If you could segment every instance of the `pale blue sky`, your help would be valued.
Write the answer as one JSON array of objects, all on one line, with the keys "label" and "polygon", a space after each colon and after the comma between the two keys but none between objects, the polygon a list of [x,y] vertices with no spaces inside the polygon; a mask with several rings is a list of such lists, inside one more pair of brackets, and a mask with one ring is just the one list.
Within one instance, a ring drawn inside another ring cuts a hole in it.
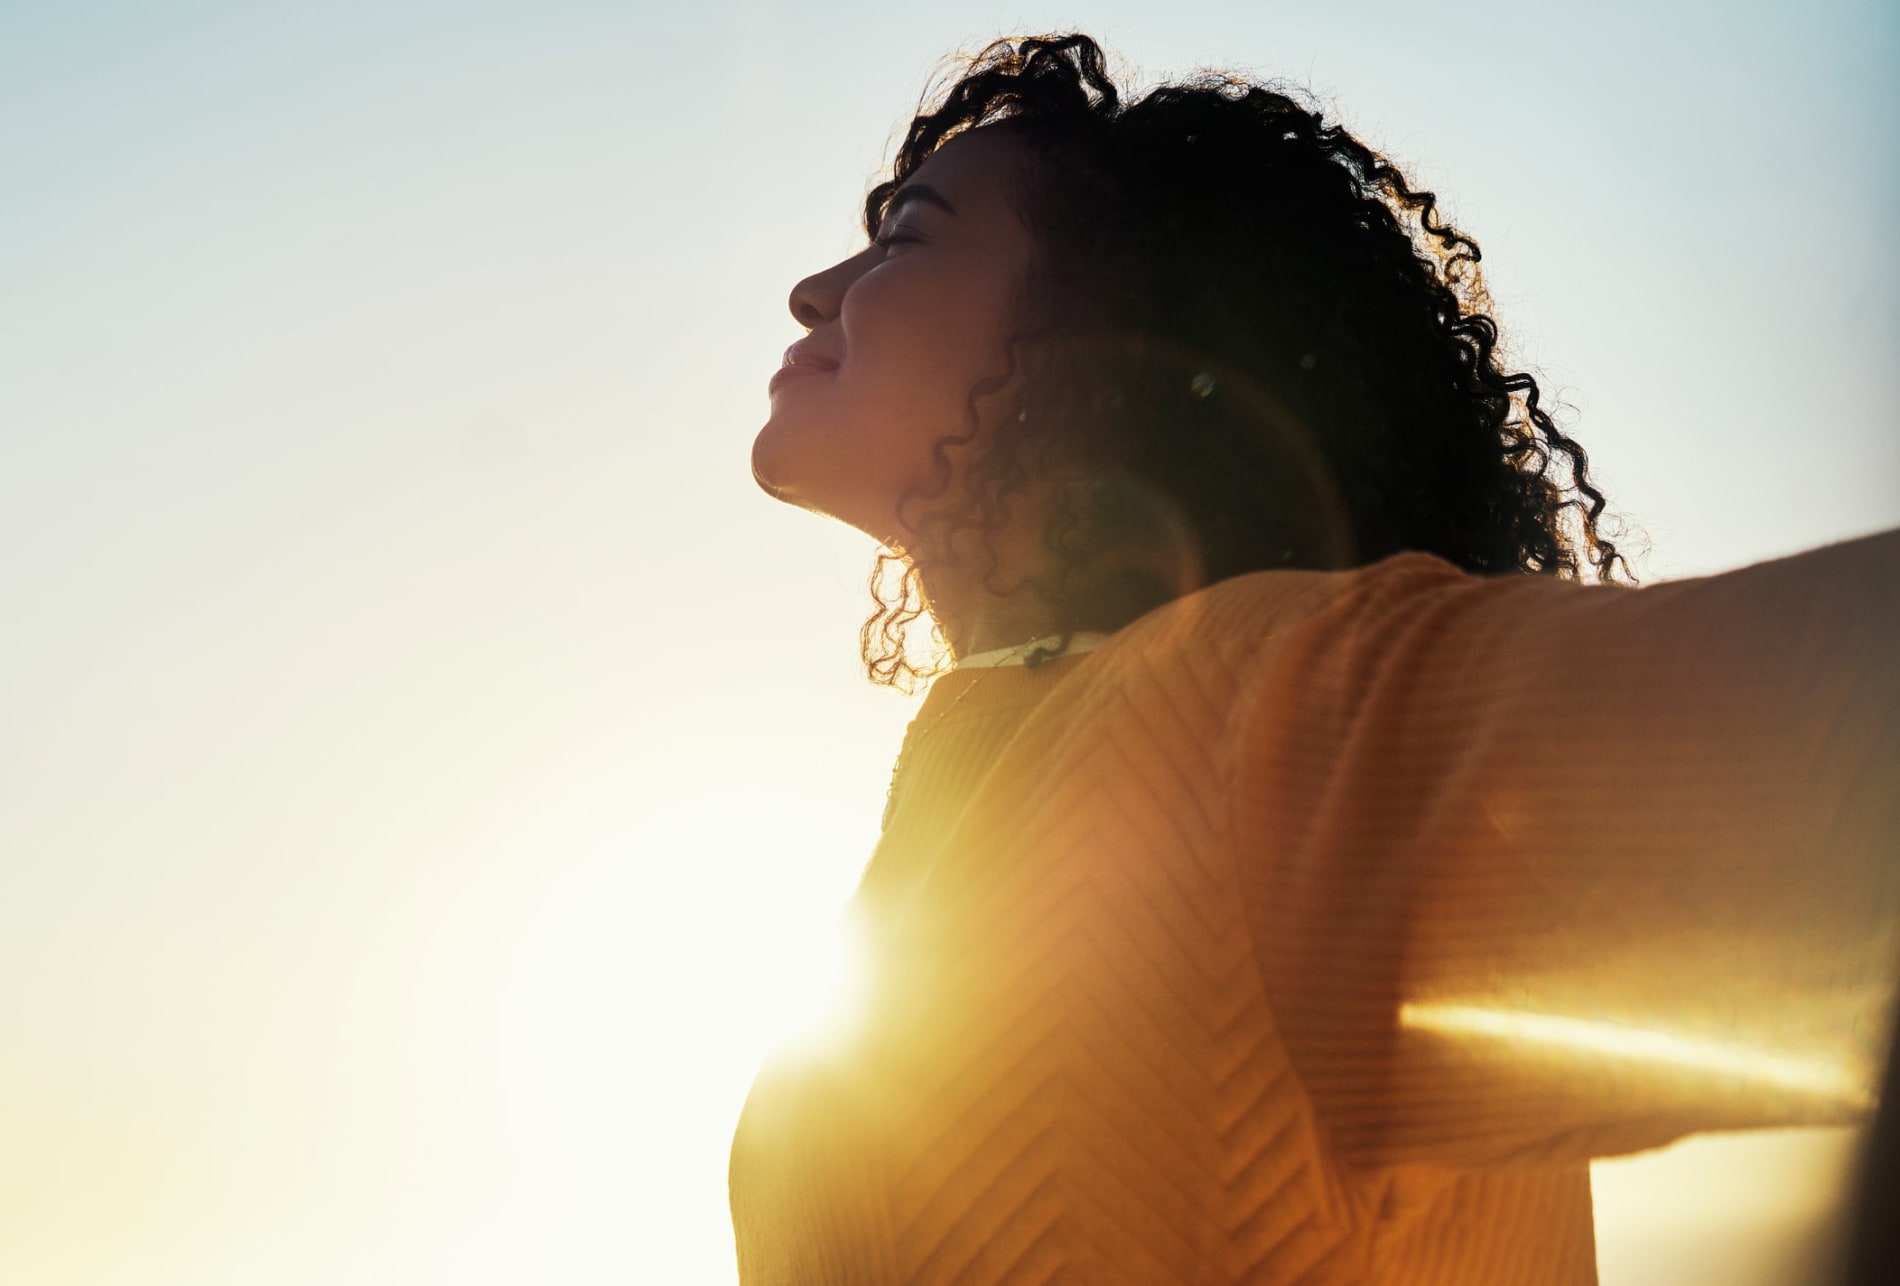
[{"label": "pale blue sky", "polygon": [[[0,4],[0,883],[0,1050],[0,1140],[0,1193],[31,1193],[35,1215],[0,1224],[0,1278],[60,1265],[66,1281],[485,1280],[557,1232],[576,1248],[567,1281],[606,1280],[635,1261],[721,1281],[720,1139],[751,1045],[715,1039],[751,993],[785,907],[816,917],[862,861],[906,706],[854,677],[863,541],[764,500],[744,463],[790,323],[782,301],[795,278],[855,248],[861,195],[939,58],[1002,31],[1084,27],[1150,77],[1213,63],[1301,81],[1430,187],[1480,243],[1506,337],[1564,401],[1612,499],[1653,538],[1652,578],[1718,569],[1900,522],[1900,254],[1888,229],[1900,185],[1900,10],[1889,4],[1082,4],[1032,7],[631,3]],[[653,1259],[616,1260],[636,1234]]]}]

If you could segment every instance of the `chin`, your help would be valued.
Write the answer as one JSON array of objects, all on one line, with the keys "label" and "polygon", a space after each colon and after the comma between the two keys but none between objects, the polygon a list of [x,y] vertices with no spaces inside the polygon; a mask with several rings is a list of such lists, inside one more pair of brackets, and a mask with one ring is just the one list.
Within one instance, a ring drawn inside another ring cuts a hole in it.
[{"label": "chin", "polygon": [[796,503],[787,484],[782,437],[784,432],[769,421],[760,430],[753,443],[750,458],[752,476],[759,487],[773,498],[792,503]]},{"label": "chin", "polygon": [[766,494],[779,501],[817,513],[831,515],[832,510],[817,497],[811,484],[809,451],[800,451],[793,435],[784,426],[768,421],[756,437],[752,447],[750,463],[754,480]]},{"label": "chin", "polygon": [[767,466],[763,463],[758,441],[755,441],[751,457],[751,473],[756,484],[768,495],[775,499],[789,502],[789,497],[784,489],[773,479]]},{"label": "chin", "polygon": [[752,475],[759,488],[776,500],[847,524],[880,541],[891,542],[891,522],[866,523],[865,514],[895,508],[895,504],[866,503],[867,494],[883,495],[883,489],[868,487],[864,478],[836,468],[837,456],[823,449],[826,444],[781,423],[769,420],[754,439],[750,461]]}]

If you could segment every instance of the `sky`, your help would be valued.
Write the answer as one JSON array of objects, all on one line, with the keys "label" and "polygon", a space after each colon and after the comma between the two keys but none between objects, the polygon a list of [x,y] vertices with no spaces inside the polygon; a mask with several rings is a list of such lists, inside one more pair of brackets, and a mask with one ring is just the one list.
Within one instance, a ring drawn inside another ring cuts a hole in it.
[{"label": "sky", "polygon": [[[1084,28],[1109,43],[1136,84],[1212,64],[1295,81],[1425,184],[1476,238],[1513,357],[1559,399],[1655,580],[1704,574],[1900,523],[1900,250],[1886,228],[1900,188],[1900,10],[1884,2],[1661,4],[1108,3],[914,8],[862,3],[0,3],[0,1217],[0,1280],[82,1284],[733,1281],[723,1190],[726,1140],[756,1059],[838,975],[829,926],[873,842],[891,759],[913,703],[865,684],[854,648],[871,551],[862,537],[766,500],[745,462],[781,349],[800,333],[784,307],[792,282],[858,247],[860,200],[941,59],[1003,32]],[[1792,1283],[1825,1239],[1853,1136],[1816,1131],[1705,1141],[1596,1170],[1605,1286]]]}]

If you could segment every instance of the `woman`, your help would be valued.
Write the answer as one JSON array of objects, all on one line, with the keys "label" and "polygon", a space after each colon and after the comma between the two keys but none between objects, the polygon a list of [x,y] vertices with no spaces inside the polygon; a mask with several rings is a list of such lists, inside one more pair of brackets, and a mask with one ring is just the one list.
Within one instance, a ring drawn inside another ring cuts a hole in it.
[{"label": "woman", "polygon": [[1894,976],[1900,821],[1900,542],[1887,535],[1713,579],[1642,590],[1575,583],[1626,579],[1582,451],[1542,412],[1533,380],[1501,369],[1471,243],[1381,157],[1282,94],[1210,78],[1123,102],[1086,37],[992,45],[909,130],[892,176],[868,197],[866,250],[798,284],[790,308],[807,330],[777,375],[753,470],[773,495],[851,523],[884,544],[880,606],[861,638],[873,679],[921,678],[904,636],[926,611],[957,664],[934,684],[899,753],[882,837],[855,901],[872,943],[872,996],[842,1048],[777,1058],[759,1078],[735,1139],[730,1179],[745,1282],[1592,1282],[1589,1160],[1712,1128],[1849,1119],[1865,1111]]}]

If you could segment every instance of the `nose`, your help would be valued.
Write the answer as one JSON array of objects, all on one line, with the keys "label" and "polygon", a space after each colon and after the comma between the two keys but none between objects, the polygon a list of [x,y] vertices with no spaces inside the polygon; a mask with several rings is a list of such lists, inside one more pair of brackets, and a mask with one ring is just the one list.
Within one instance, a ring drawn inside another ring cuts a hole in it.
[{"label": "nose", "polygon": [[789,310],[796,321],[810,331],[838,316],[844,295],[859,272],[860,255],[854,255],[822,271],[804,278],[795,285],[789,297]]}]

